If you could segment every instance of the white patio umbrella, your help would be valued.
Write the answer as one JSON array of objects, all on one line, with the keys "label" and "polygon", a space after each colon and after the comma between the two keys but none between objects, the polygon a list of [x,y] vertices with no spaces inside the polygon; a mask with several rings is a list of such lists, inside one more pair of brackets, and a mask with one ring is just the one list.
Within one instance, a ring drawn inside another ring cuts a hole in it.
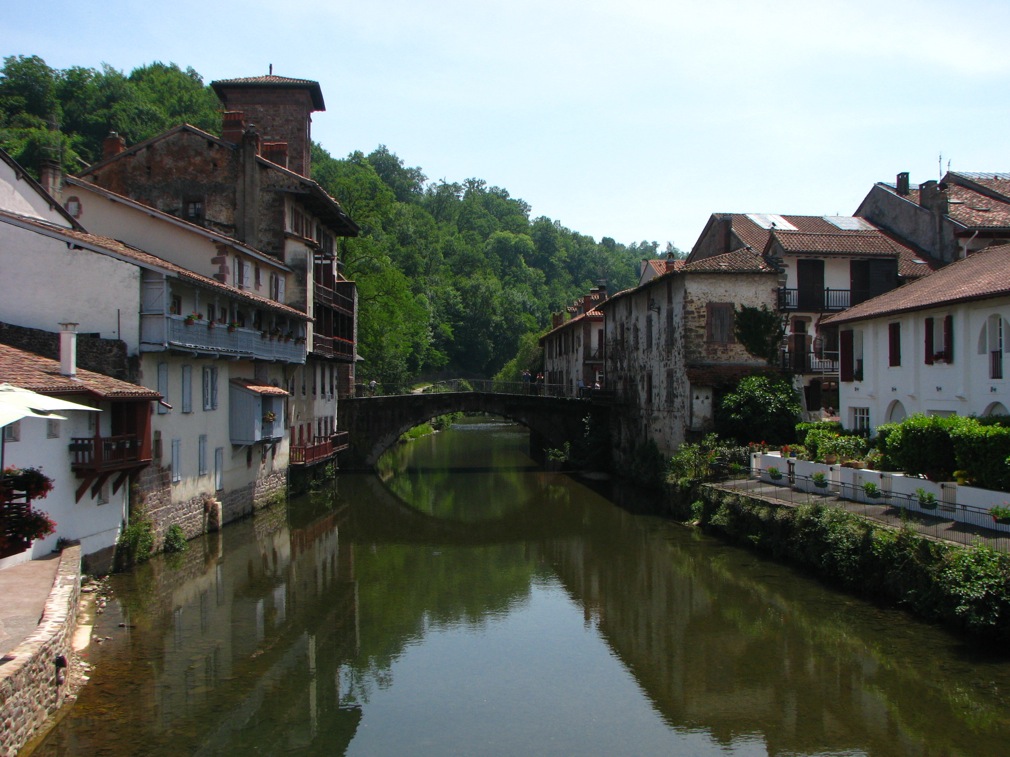
[{"label": "white patio umbrella", "polygon": [[54,414],[58,410],[78,410],[100,412],[99,409],[41,394],[6,383],[0,383],[0,472],[4,467],[4,445],[2,428],[24,418],[32,418],[66,420],[65,416]]}]

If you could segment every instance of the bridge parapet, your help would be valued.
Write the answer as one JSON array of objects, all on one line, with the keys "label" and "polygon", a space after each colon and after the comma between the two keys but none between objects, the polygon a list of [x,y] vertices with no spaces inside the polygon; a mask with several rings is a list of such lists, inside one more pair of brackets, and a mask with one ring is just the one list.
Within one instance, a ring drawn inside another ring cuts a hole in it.
[{"label": "bridge parapet", "polygon": [[339,456],[340,468],[347,470],[373,469],[381,454],[394,445],[407,430],[439,416],[457,412],[473,414],[482,413],[504,417],[526,426],[531,431],[531,456],[542,460],[542,452],[549,447],[562,447],[565,442],[579,438],[583,432],[586,416],[608,412],[606,407],[580,399],[531,394],[473,390],[469,391],[440,391],[343,399],[338,404],[338,428],[348,432],[349,448]]}]

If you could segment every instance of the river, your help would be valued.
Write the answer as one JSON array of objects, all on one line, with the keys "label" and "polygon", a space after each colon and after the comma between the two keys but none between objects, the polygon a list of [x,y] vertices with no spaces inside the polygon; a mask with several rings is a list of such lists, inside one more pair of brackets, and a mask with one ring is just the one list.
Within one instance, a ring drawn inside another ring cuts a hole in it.
[{"label": "river", "polygon": [[321,490],[197,540],[182,555],[164,556],[111,580],[112,596],[85,656],[94,666],[90,682],[34,755],[576,755],[1001,755],[1010,748],[1010,661],[905,616],[827,589],[795,571],[668,521],[616,507],[597,483],[537,468],[526,455],[527,435],[509,424],[470,423],[398,448],[384,458],[379,475],[344,474]]}]

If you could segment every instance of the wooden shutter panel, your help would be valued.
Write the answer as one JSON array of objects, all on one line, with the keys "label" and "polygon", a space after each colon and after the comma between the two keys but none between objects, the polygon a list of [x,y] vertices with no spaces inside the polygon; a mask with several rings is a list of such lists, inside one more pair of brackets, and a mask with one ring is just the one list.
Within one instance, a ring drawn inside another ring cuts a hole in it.
[{"label": "wooden shutter panel", "polygon": [[925,357],[924,363],[931,366],[934,361],[934,354],[933,350],[934,338],[934,319],[930,317],[925,319],[924,351]]},{"label": "wooden shutter panel", "polygon": [[850,382],[854,380],[854,332],[851,330],[844,330],[839,332],[840,364],[840,380],[844,382]]}]

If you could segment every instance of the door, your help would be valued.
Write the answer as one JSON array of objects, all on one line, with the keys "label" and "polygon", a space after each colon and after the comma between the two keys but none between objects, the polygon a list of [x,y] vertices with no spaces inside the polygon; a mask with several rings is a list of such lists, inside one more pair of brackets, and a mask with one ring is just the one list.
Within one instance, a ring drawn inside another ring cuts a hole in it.
[{"label": "door", "polygon": [[798,309],[804,311],[821,312],[824,306],[824,261],[800,259],[797,263]]}]

